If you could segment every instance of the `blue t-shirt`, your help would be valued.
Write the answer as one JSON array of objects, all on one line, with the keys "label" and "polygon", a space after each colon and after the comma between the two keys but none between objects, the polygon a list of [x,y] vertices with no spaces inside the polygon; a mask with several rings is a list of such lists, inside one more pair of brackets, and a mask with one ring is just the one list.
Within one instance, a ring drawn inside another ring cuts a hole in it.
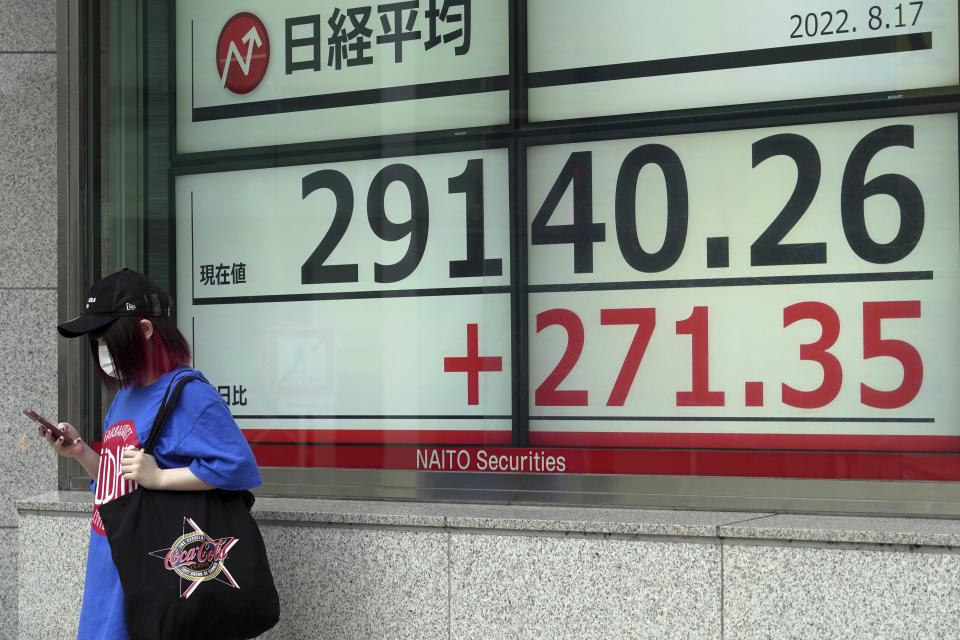
[{"label": "blue t-shirt", "polygon": [[[168,373],[149,386],[120,389],[106,414],[97,481],[90,483],[96,493],[88,555],[82,608],[77,639],[128,639],[125,623],[123,592],[98,510],[100,505],[132,491],[137,484],[122,479],[119,462],[122,451],[128,448],[141,448],[148,438],[155,416],[170,383],[175,377],[200,373],[190,368],[181,368]],[[186,383],[152,452],[160,468],[188,467],[198,478],[217,488],[235,490],[254,488],[262,483],[255,459],[249,445],[233,419],[224,400],[212,386],[200,380]]]}]

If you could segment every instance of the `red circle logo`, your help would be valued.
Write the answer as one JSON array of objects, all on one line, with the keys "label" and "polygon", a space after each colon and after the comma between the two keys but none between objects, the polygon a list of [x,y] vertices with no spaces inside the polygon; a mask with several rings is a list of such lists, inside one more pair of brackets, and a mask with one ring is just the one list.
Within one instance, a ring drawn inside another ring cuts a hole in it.
[{"label": "red circle logo", "polygon": [[245,94],[256,88],[264,77],[269,61],[270,47],[267,32],[261,20],[250,12],[241,12],[231,17],[222,28],[217,44],[216,59],[218,74],[221,80],[222,86],[237,94]]}]

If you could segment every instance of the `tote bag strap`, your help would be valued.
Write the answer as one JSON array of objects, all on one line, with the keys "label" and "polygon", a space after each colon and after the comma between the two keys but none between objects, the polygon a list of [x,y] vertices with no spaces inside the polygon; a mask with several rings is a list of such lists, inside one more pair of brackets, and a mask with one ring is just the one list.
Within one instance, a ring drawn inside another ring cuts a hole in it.
[{"label": "tote bag strap", "polygon": [[205,380],[200,375],[187,375],[174,379],[167,388],[163,399],[159,408],[146,443],[143,449],[147,454],[151,454],[158,439],[163,426],[173,409],[184,385],[191,380]]}]

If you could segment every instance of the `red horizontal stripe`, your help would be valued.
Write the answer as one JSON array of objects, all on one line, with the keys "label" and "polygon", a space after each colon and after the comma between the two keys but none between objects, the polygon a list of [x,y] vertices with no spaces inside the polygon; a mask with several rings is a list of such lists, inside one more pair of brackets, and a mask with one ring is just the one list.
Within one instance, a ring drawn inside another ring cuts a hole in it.
[{"label": "red horizontal stripe", "polygon": [[522,458],[526,458],[525,473],[531,468],[534,454],[542,461],[551,457],[555,462],[562,458],[564,473],[593,474],[665,475],[885,480],[939,481],[960,481],[960,455],[944,453],[831,452],[805,451],[679,450],[625,449],[567,449],[450,447],[328,446],[252,445],[259,465],[278,467],[331,468],[407,470],[485,471],[480,462],[498,458],[498,463],[509,469]]},{"label": "red horizontal stripe", "polygon": [[842,451],[947,452],[960,452],[960,436],[866,435],[818,434],[674,433],[575,432],[544,431],[531,431],[529,440],[534,446],[573,447],[637,447],[703,449],[761,449]]},{"label": "red horizontal stripe", "polygon": [[[531,431],[530,445],[541,447],[570,447],[603,448],[627,447],[697,449],[736,449],[913,452],[960,452],[960,436],[804,434],[708,433],[658,433]],[[464,430],[378,429],[244,429],[243,434],[252,443],[326,444],[468,445],[509,446],[513,438],[509,431]]]},{"label": "red horizontal stripe", "polygon": [[475,445],[511,445],[512,435],[509,430],[490,431],[484,430],[424,430],[402,429],[383,430],[371,429],[243,429],[242,431],[247,440],[252,443],[339,444],[400,444]]}]

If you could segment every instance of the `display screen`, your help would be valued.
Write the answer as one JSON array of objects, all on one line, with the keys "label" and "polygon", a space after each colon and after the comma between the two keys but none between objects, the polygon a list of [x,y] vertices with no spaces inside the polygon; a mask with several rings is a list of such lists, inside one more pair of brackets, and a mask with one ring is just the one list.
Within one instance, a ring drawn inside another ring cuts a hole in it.
[{"label": "display screen", "polygon": [[177,152],[188,153],[428,131],[502,125],[509,121],[509,30],[508,0],[370,3],[347,6],[332,0],[279,0],[249,8],[230,0],[178,0],[176,4],[176,68]]},{"label": "display screen", "polygon": [[839,444],[864,449],[899,447],[946,450],[956,447],[959,413],[956,318],[960,315],[957,116],[950,114],[529,147],[528,154],[530,405],[531,442],[542,444],[702,445],[711,447],[780,446],[821,449]]},{"label": "display screen", "polygon": [[[956,2],[859,3],[820,10],[760,2],[601,3],[415,0],[356,7],[290,0],[245,13],[227,1],[177,3],[177,152],[217,152],[206,158],[180,158],[174,172],[178,321],[194,346],[194,362],[222,394],[263,466],[477,472],[960,480],[960,373],[960,153],[956,107],[900,102],[906,93],[955,93],[959,84]],[[371,146],[369,136],[425,132],[423,143],[385,139]],[[277,144],[275,158],[248,151]],[[828,106],[857,99],[857,112]],[[508,134],[476,128],[512,125]]]},{"label": "display screen", "polygon": [[527,0],[529,119],[534,122],[795,100],[820,99],[883,92],[895,97],[910,90],[958,86],[958,8],[955,0],[841,2],[833,5],[747,0],[716,2],[686,0],[658,3],[612,0],[594,3]]},{"label": "display screen", "polygon": [[311,442],[510,442],[512,389],[509,222],[506,149],[182,176],[175,181],[181,223],[178,227],[180,312],[181,324],[188,318],[196,365],[219,387],[240,425],[252,440]]}]

